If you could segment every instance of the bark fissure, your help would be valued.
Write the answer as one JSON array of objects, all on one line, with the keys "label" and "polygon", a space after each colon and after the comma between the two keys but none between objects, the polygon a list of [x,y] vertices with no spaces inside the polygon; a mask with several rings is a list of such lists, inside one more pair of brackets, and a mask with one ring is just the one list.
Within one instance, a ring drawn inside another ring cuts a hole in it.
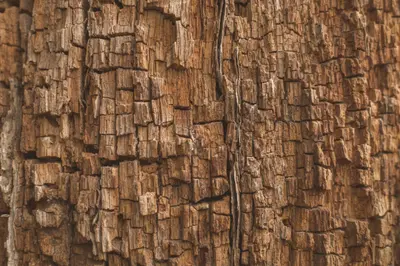
[{"label": "bark fissure", "polygon": [[241,217],[242,209],[241,211],[240,196],[239,181],[241,177],[242,172],[240,167],[243,163],[241,147],[241,126],[242,122],[241,115],[241,105],[242,105],[240,97],[240,82],[241,80],[240,73],[239,48],[240,47],[236,46],[233,51],[233,60],[235,67],[236,78],[234,86],[235,102],[235,113],[234,117],[235,131],[236,139],[234,140],[235,146],[233,153],[233,168],[231,169],[232,173],[230,174],[231,178],[230,182],[232,183],[231,187],[233,196],[231,204],[232,204],[231,211],[233,215],[233,225],[231,231],[232,236],[232,240],[233,266],[240,265],[240,247]]},{"label": "bark fissure", "polygon": [[214,49],[214,53],[216,81],[216,93],[217,99],[224,95],[223,78],[224,78],[223,73],[223,64],[222,60],[223,48],[223,40],[225,28],[226,10],[226,0],[219,0],[218,5],[218,10],[217,25],[215,45]]},{"label": "bark fissure", "polygon": [[6,246],[7,246],[8,262],[10,266],[18,265],[19,255],[15,247],[16,234],[14,227],[16,214],[14,210],[17,208],[18,192],[18,185],[22,175],[22,164],[23,160],[20,151],[20,145],[19,147],[22,124],[22,87],[19,80],[12,80],[10,88],[13,101],[11,102],[10,113],[10,122],[13,123],[12,130],[8,132],[13,148],[11,160],[12,160],[12,173],[10,177],[12,180],[11,184],[12,190],[10,196],[10,214],[8,220],[8,234]]}]

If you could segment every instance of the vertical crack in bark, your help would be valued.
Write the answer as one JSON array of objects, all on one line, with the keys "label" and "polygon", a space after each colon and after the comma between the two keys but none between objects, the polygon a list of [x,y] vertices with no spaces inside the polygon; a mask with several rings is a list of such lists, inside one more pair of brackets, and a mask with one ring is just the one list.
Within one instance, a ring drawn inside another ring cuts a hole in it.
[{"label": "vertical crack in bark", "polygon": [[[236,73],[236,80],[234,86],[235,99],[234,112],[235,116],[234,119],[236,139],[234,141],[234,151],[230,151],[233,159],[232,163],[230,163],[229,173],[231,197],[231,214],[232,212],[231,232],[230,232],[232,241],[231,244],[232,259],[231,263],[233,266],[240,265],[240,251],[239,247],[240,239],[240,222],[241,218],[239,185],[238,181],[240,177],[240,159],[241,155],[240,142],[241,141],[240,137],[241,117],[240,119],[241,110],[239,94],[238,93],[240,85],[240,77],[239,60],[238,56],[239,52],[237,45],[234,51],[234,61]],[[225,95],[225,101],[228,101],[227,90],[223,90],[223,66],[222,59],[223,47],[222,45],[225,25],[226,13],[226,0],[221,0],[219,3],[219,12],[216,44],[215,49],[216,84],[217,99]],[[226,125],[229,121],[225,121]]]},{"label": "vertical crack in bark", "polygon": [[241,169],[240,165],[241,161],[241,101],[239,92],[240,88],[240,72],[239,53],[239,49],[237,45],[234,49],[233,57],[235,68],[236,78],[234,86],[235,100],[234,120],[236,136],[235,144],[235,148],[233,156],[233,167],[230,174],[233,199],[232,204],[232,214],[234,214],[234,218],[232,232],[232,248],[233,266],[240,265],[240,250],[239,246],[240,240],[241,214],[240,193],[239,182],[241,173]]},{"label": "vertical crack in bark", "polygon": [[225,25],[226,7],[226,0],[220,0],[219,4],[218,17],[218,21],[217,28],[215,45],[214,50],[215,55],[214,58],[215,62],[216,82],[216,89],[217,99],[221,97],[223,94],[223,90],[222,57],[222,51],[223,53],[222,43],[224,32]]},{"label": "vertical crack in bark", "polygon": [[90,8],[90,4],[88,0],[83,2],[84,25],[84,29],[85,43],[82,56],[82,74],[81,87],[80,94],[81,94],[79,98],[81,109],[82,128],[81,129],[83,133],[84,131],[85,115],[87,106],[87,102],[89,97],[89,72],[90,68],[86,65],[85,59],[86,61],[87,43],[89,38],[88,27],[88,13]]},{"label": "vertical crack in bark", "polygon": [[[18,180],[22,172],[22,157],[19,146],[22,126],[22,87],[18,80],[11,80],[10,83],[12,102],[8,116],[9,120],[7,122],[11,123],[7,136],[6,140],[10,141],[9,145],[12,147],[12,157],[7,159],[11,160],[12,171],[10,177],[12,181],[11,186],[10,205],[10,215],[8,221],[8,236],[6,245],[8,256],[8,265],[12,266],[17,265],[18,259],[18,253],[15,248],[14,241],[15,238],[14,233],[14,229],[15,205],[15,201],[17,200]],[[3,141],[3,134],[2,136],[2,143]]]},{"label": "vertical crack in bark", "polygon": [[[82,75],[80,95],[80,104],[82,107],[81,112],[82,126],[81,130],[83,135],[85,134],[86,119],[87,109],[91,101],[90,96],[90,77],[92,69],[89,65],[86,64],[86,58],[88,51],[88,42],[90,38],[89,33],[88,27],[89,11],[92,7],[92,2],[88,1],[83,1],[84,17],[84,32],[85,40],[82,59]],[[100,252],[99,252],[96,240],[96,227],[99,221],[100,201],[101,194],[99,190],[96,190],[96,196],[95,213],[90,217],[89,232],[90,241],[92,242],[92,252],[95,257],[99,256]],[[94,114],[96,119],[99,114],[100,108],[100,96],[97,96],[95,102],[96,110]],[[84,151],[88,151],[90,146],[83,143]],[[115,1],[119,8],[121,8],[122,3],[119,1]]]},{"label": "vertical crack in bark", "polygon": [[200,14],[200,22],[201,20],[200,26],[201,28],[200,33],[201,31],[200,38],[202,40],[204,40],[204,27],[205,29],[204,22],[204,0],[200,0],[199,6]]},{"label": "vertical crack in bark", "polygon": [[[232,259],[231,263],[233,266],[240,265],[240,252],[239,248],[240,226],[240,200],[238,180],[238,176],[240,176],[240,169],[239,165],[240,153],[240,116],[239,118],[240,108],[238,94],[238,85],[240,82],[240,77],[238,55],[238,50],[236,47],[235,52],[235,58],[234,60],[236,68],[236,74],[237,76],[235,84],[235,124],[236,138],[234,152],[232,152],[233,161],[229,169],[229,179],[231,195],[231,207],[232,219],[230,232],[232,241],[231,245]],[[217,100],[223,96],[225,96],[225,101],[228,100],[227,94],[227,90],[223,90],[223,64],[222,59],[223,48],[222,44],[223,40],[225,26],[226,12],[226,0],[221,0],[219,1],[217,36],[215,44],[215,55],[216,87],[216,92]],[[225,124],[229,123],[228,122],[225,117]]]}]

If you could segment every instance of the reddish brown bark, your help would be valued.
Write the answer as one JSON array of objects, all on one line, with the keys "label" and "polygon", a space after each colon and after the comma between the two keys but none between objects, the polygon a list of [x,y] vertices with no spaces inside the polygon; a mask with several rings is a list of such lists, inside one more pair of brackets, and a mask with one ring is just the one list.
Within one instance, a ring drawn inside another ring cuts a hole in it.
[{"label": "reddish brown bark", "polygon": [[0,0],[0,189],[0,261],[2,265],[400,265],[399,182],[400,3],[396,0],[337,0],[333,1],[313,0],[218,0],[120,0],[66,1],[44,0]]}]

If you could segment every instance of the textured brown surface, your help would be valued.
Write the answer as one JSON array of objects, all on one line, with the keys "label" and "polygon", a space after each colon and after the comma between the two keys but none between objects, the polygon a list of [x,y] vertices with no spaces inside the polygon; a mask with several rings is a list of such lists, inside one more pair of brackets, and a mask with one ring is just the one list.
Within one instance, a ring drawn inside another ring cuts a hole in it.
[{"label": "textured brown surface", "polygon": [[400,174],[399,170],[400,24],[400,2],[396,0],[140,0],[18,0],[0,0],[0,189],[0,265],[172,265],[301,265],[400,265]]}]

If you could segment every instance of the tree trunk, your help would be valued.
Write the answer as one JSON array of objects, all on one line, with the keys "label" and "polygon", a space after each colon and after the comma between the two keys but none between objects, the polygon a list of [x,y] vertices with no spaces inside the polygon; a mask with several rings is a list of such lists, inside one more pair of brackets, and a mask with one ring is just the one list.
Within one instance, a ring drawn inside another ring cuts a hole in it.
[{"label": "tree trunk", "polygon": [[0,265],[110,265],[115,266],[142,265],[301,265],[400,265],[400,170],[399,166],[400,114],[400,0],[114,0],[0,0]]}]

